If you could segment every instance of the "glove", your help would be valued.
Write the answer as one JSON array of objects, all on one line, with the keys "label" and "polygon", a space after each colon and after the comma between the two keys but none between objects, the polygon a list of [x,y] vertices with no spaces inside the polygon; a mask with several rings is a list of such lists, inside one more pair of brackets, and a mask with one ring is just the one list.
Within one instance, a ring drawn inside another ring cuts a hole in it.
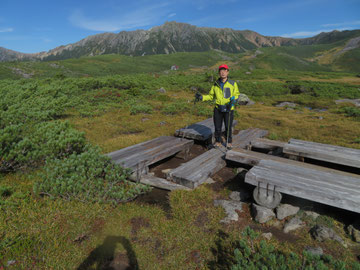
[{"label": "glove", "polygon": [[195,96],[195,100],[197,101],[201,101],[202,99],[202,95],[200,93],[196,93]]},{"label": "glove", "polygon": [[231,107],[235,106],[236,102],[236,100],[234,96],[233,95],[230,99],[229,104]]}]

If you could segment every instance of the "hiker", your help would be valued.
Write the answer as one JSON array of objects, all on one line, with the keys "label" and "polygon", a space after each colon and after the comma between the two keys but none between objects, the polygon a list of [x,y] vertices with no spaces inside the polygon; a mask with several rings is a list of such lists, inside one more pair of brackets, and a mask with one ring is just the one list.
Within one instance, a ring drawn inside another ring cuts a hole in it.
[{"label": "hiker", "polygon": [[232,127],[234,111],[234,106],[238,99],[240,94],[236,82],[228,79],[229,69],[226,64],[219,65],[219,74],[220,78],[215,82],[210,91],[208,95],[201,95],[200,93],[196,93],[195,96],[196,101],[210,101],[215,98],[216,105],[214,109],[213,117],[215,129],[215,147],[221,147],[221,138],[222,122],[226,123],[225,124],[225,131],[226,145],[227,149],[232,149]]}]

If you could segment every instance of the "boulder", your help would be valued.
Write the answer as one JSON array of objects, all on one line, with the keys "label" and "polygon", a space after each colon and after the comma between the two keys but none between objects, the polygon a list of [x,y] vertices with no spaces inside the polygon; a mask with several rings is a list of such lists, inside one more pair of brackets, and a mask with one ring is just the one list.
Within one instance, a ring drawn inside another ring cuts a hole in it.
[{"label": "boulder", "polygon": [[293,206],[289,204],[280,204],[276,209],[276,213],[277,219],[281,220],[289,216],[291,216],[297,214],[300,209],[299,207]]},{"label": "boulder", "polygon": [[343,239],[337,234],[332,229],[322,225],[315,225],[310,231],[311,234],[314,239],[321,242],[329,239],[332,240],[334,240],[344,245],[345,244]]},{"label": "boulder", "polygon": [[270,240],[272,238],[273,234],[270,232],[266,233],[262,233],[262,235],[265,239]]},{"label": "boulder", "polygon": [[229,195],[230,199],[234,200],[235,201],[244,201],[250,198],[251,195],[250,194],[247,190],[242,190],[238,191],[235,191],[233,192]]},{"label": "boulder", "polygon": [[305,251],[313,255],[319,255],[319,256],[323,255],[323,249],[320,247],[311,247],[307,246],[306,248],[305,246]]},{"label": "boulder", "polygon": [[310,217],[315,220],[321,215],[317,213],[312,211],[304,211],[304,213],[306,216],[310,216]]},{"label": "boulder", "polygon": [[287,107],[294,108],[298,105],[297,104],[290,102],[282,102],[278,104],[277,103],[276,107]]},{"label": "boulder", "polygon": [[161,88],[157,90],[157,92],[162,93],[166,93],[166,91],[162,86]]},{"label": "boulder", "polygon": [[269,221],[273,218],[275,217],[275,213],[270,209],[256,204],[252,204],[252,209],[255,221],[256,221],[260,223],[265,223]]},{"label": "boulder", "polygon": [[360,220],[356,222],[357,223],[352,224],[347,227],[347,230],[349,234],[355,242],[360,243]]},{"label": "boulder", "polygon": [[340,100],[335,100],[336,105],[337,104],[344,103],[351,103],[355,105],[356,107],[360,107],[360,99],[338,99]]},{"label": "boulder", "polygon": [[298,217],[294,217],[288,222],[284,225],[284,230],[283,228],[284,233],[287,233],[291,231],[295,230],[304,226],[304,222],[299,218]]},{"label": "boulder", "polygon": [[214,206],[222,206],[224,209],[227,215],[225,218],[220,221],[220,222],[225,223],[229,223],[232,221],[237,221],[239,217],[236,211],[234,210],[242,211],[242,204],[241,202],[225,200],[214,200]]}]

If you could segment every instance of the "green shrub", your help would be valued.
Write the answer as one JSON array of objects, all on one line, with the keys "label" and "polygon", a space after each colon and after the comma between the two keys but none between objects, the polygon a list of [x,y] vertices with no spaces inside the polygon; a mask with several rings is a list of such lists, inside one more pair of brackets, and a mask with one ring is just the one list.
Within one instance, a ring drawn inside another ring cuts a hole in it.
[{"label": "green shrub", "polygon": [[41,180],[34,185],[34,192],[37,194],[45,194],[54,198],[59,197],[69,200],[76,200],[92,202],[110,202],[114,204],[128,201],[140,194],[149,190],[149,187],[141,184],[133,183],[127,180],[129,176],[129,171],[111,162],[110,158],[101,154],[98,148],[87,146],[87,150],[79,154],[75,153],[64,159],[52,159],[47,161],[43,171],[40,175]]},{"label": "green shrub", "polygon": [[[248,227],[243,231],[243,238],[238,243],[234,251],[234,262],[231,268],[232,270],[249,269],[290,269],[288,270],[297,269],[348,269],[349,265],[342,261],[336,260],[329,255],[325,255],[321,256],[317,255],[313,255],[305,251],[303,252],[302,257],[292,252],[288,253],[275,248],[273,245],[263,240],[258,241],[258,234]],[[355,262],[351,265],[353,269],[359,269],[360,265]]]},{"label": "green shrub", "polygon": [[350,117],[359,118],[360,120],[360,109],[355,107],[345,106],[347,107],[342,107],[340,110],[340,112],[345,114],[346,116]]},{"label": "green shrub", "polygon": [[137,103],[139,104],[135,104],[131,105],[130,112],[131,115],[134,115],[140,113],[144,113],[151,114],[153,109],[151,105],[150,104],[142,103]]},{"label": "green shrub", "polygon": [[19,169],[32,168],[36,167],[44,162],[48,158],[61,158],[66,157],[73,153],[78,153],[82,152],[85,145],[85,138],[83,133],[71,128],[68,122],[55,121],[53,122],[46,122],[37,124],[32,127],[28,127],[19,125],[12,125],[0,130],[0,172],[5,172]]},{"label": "green shrub", "polygon": [[173,115],[184,112],[188,110],[189,110],[189,106],[187,103],[183,102],[176,102],[178,103],[174,103],[166,104],[161,110],[163,114],[172,115]]}]

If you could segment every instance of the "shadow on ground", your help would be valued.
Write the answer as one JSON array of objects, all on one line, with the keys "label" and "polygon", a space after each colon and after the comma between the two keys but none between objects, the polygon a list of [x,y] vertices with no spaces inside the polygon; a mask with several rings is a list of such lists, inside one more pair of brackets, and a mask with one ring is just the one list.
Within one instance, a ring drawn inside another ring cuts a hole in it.
[{"label": "shadow on ground", "polygon": [[[130,241],[126,238],[121,236],[107,236],[102,244],[95,248],[85,260],[81,264],[77,269],[80,270],[90,269],[105,270],[138,270],[139,268],[138,263],[135,252],[132,248]],[[117,244],[121,244],[124,248],[126,250],[126,254],[122,253],[115,253],[115,251]]]}]

